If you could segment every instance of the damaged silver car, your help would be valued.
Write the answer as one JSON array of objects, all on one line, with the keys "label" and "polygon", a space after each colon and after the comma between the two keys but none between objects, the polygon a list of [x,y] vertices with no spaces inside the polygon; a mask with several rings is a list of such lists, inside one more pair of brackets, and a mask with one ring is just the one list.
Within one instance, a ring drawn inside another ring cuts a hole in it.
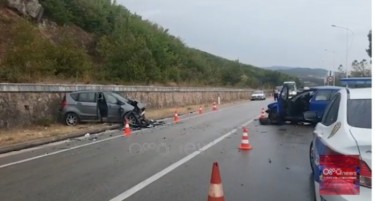
[{"label": "damaged silver car", "polygon": [[60,117],[65,124],[71,126],[77,125],[80,122],[95,122],[118,123],[123,123],[127,118],[130,125],[134,127],[146,127],[149,125],[149,121],[145,117],[145,105],[134,100],[128,99],[114,92],[96,91],[75,91],[77,92],[66,93],[63,98],[59,111],[60,113]]}]

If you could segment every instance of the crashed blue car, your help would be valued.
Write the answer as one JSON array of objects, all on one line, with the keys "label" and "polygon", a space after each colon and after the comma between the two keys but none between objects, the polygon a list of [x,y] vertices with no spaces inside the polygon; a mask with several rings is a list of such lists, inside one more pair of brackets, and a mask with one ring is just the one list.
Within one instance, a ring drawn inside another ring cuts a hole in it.
[{"label": "crashed blue car", "polygon": [[288,85],[284,85],[279,94],[277,102],[269,104],[267,109],[268,117],[267,121],[271,123],[278,124],[288,121],[292,123],[307,122],[312,123],[304,118],[304,112],[311,111],[316,112],[317,121],[320,121],[323,115],[325,109],[331,99],[336,92],[344,87],[330,86],[325,86],[313,87],[307,90],[305,90],[290,98]]}]

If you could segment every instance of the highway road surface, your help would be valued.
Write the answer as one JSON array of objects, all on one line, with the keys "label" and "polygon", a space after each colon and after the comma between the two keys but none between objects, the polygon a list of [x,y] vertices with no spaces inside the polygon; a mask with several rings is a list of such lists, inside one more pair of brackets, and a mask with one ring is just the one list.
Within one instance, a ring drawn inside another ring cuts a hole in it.
[{"label": "highway road surface", "polygon": [[[0,200],[11,201],[106,201],[114,200],[141,201],[176,201],[207,200],[213,161],[217,161],[220,168],[225,200],[231,201],[247,201],[251,200],[264,201],[286,200],[307,201],[313,200],[313,188],[308,158],[309,144],[312,138],[312,127],[289,125],[278,126],[270,125],[260,125],[256,119],[259,115],[262,107],[266,107],[270,100],[243,103],[219,109],[218,111],[207,111],[203,114],[190,114],[181,117],[182,121],[176,125],[169,118],[166,125],[134,132],[130,137],[122,137],[122,131],[108,131],[104,133],[65,141],[21,151],[0,155]],[[239,151],[243,125],[249,129],[250,140],[253,150],[247,151]]]}]

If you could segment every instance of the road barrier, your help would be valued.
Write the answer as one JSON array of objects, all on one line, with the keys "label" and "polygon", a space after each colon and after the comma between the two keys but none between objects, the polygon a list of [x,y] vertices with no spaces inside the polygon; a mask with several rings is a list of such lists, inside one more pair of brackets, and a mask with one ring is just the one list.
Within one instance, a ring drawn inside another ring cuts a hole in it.
[{"label": "road barrier", "polygon": [[30,125],[47,125],[57,122],[59,114],[60,103],[65,93],[69,92],[82,90],[95,91],[113,91],[118,93],[123,96],[133,99],[146,104],[147,109],[169,108],[180,107],[184,107],[188,105],[199,105],[204,104],[208,105],[220,97],[221,103],[227,103],[235,101],[249,99],[252,89],[245,89],[197,87],[171,87],[147,86],[102,85],[68,84],[40,84],[18,83],[0,83],[0,129],[5,128],[12,128]]}]

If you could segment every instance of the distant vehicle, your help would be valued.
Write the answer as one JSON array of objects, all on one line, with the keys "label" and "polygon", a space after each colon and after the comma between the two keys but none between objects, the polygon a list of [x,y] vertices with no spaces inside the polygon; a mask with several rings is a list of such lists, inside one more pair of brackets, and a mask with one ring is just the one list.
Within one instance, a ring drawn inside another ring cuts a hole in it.
[{"label": "distant vehicle", "polygon": [[258,90],[256,91],[255,91],[251,94],[251,98],[249,99],[254,100],[264,100],[266,99],[266,95],[265,95],[264,91]]},{"label": "distant vehicle", "polygon": [[268,105],[268,109],[265,111],[269,114],[268,117],[271,123],[281,123],[285,121],[290,121],[293,123],[304,122],[308,122],[304,117],[304,112],[308,111],[312,111],[316,113],[318,119],[321,119],[323,115],[325,109],[331,99],[333,94],[344,87],[327,86],[313,87],[304,91],[295,96],[291,98],[289,94],[290,92],[289,87],[292,85],[285,84],[282,89],[278,97],[277,102],[272,103]]},{"label": "distant vehicle", "polygon": [[286,81],[282,84],[284,85],[288,85],[289,89],[289,96],[292,97],[296,95],[297,95],[298,92],[296,82],[294,81]]},{"label": "distant vehicle", "polygon": [[60,116],[66,125],[72,126],[76,125],[80,122],[86,122],[93,121],[97,122],[101,121],[105,122],[122,123],[127,119],[129,120],[129,124],[139,125],[145,122],[145,105],[136,101],[124,98],[118,94],[113,92],[91,91],[76,91],[78,92],[67,93],[65,94],[61,103],[60,112]]},{"label": "distant vehicle", "polygon": [[[326,109],[321,122],[317,124],[313,133],[313,140],[310,145],[310,162],[313,173],[315,187],[316,201],[358,201],[371,200],[372,176],[372,159],[371,148],[372,146],[371,105],[372,100],[371,95],[371,88],[363,88],[361,89],[341,89],[333,97]],[[326,155],[344,156],[359,155],[359,195],[337,195],[331,196],[321,195],[319,190],[320,184],[320,172],[323,167],[320,163],[320,157]],[[317,120],[316,113],[308,112],[304,115],[311,121]]]}]

